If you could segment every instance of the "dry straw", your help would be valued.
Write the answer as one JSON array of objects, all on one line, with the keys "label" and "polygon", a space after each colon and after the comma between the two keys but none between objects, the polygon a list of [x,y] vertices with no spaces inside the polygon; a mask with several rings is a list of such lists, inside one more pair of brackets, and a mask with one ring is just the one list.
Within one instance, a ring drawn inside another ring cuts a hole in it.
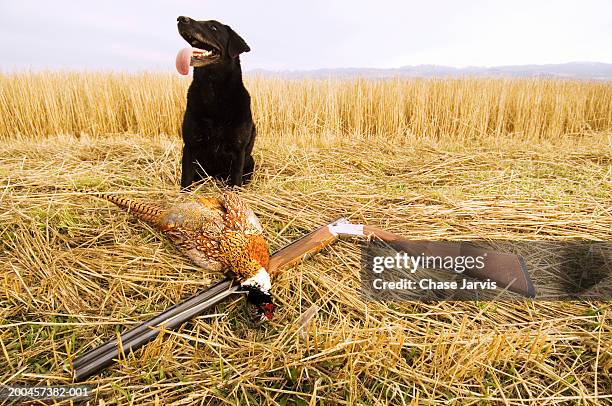
[{"label": "dry straw", "polygon": [[[448,80],[326,82],[249,79],[261,138],[255,151],[258,164],[254,181],[241,192],[258,213],[274,249],[339,216],[379,226],[412,238],[453,239],[484,238],[568,240],[575,239],[609,240],[612,227],[612,147],[610,135],[610,84],[560,81]],[[105,404],[238,404],[435,404],[609,404],[611,398],[612,328],[608,302],[467,303],[367,302],[359,293],[360,250],[352,242],[342,242],[277,278],[273,289],[279,303],[278,318],[266,328],[253,327],[241,298],[217,307],[216,313],[201,317],[176,332],[168,332],[91,382]],[[104,202],[54,188],[75,186],[127,194],[138,199],[171,202],[191,198],[178,193],[180,142],[177,136],[186,83],[170,75],[46,74],[2,75],[0,131],[5,140],[0,151],[0,383],[66,384],[65,361],[115,335],[117,326],[133,326],[215,280],[193,265],[156,232]],[[216,187],[208,182],[192,194],[212,193]],[[300,317],[310,309],[319,309],[307,324]]]}]

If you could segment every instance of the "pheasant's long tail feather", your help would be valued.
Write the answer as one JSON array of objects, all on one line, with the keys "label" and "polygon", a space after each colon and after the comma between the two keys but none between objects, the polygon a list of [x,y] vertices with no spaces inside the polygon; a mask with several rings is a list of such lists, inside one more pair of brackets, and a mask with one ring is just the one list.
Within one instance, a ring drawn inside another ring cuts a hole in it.
[{"label": "pheasant's long tail feather", "polygon": [[141,220],[152,223],[156,223],[162,213],[163,213],[164,209],[153,204],[139,202],[119,196],[97,192],[91,193],[96,197],[106,200],[114,204],[128,213]]},{"label": "pheasant's long tail feather", "polygon": [[156,224],[159,217],[165,210],[165,209],[154,204],[137,202],[117,195],[90,190],[78,190],[59,187],[58,189],[73,193],[75,192],[90,195],[110,202],[137,218],[144,221]]}]

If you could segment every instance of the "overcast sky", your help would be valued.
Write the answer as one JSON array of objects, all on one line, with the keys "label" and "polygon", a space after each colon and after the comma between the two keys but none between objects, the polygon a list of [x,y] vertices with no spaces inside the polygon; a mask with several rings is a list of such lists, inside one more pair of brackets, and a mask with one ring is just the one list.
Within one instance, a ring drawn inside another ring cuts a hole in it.
[{"label": "overcast sky", "polygon": [[150,70],[173,70],[176,51],[187,44],[177,34],[176,16],[186,15],[196,19],[216,19],[233,27],[250,45],[252,52],[242,55],[243,69],[295,70],[342,67],[370,67],[389,68],[407,65],[434,64],[457,66],[477,65],[482,66],[557,63],[580,61],[612,62],[612,1],[521,1],[450,1],[333,0],[289,1],[170,1],[148,0],[62,1],[0,0],[0,70],[60,68],[77,69]]}]

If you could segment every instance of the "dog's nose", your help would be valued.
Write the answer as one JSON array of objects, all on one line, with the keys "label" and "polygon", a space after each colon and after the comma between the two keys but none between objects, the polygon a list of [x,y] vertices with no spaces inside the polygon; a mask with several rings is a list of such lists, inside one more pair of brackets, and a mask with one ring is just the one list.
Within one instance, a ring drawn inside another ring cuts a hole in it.
[{"label": "dog's nose", "polygon": [[179,16],[177,19],[178,22],[183,23],[188,23],[190,22],[190,18],[188,17],[183,16]]}]

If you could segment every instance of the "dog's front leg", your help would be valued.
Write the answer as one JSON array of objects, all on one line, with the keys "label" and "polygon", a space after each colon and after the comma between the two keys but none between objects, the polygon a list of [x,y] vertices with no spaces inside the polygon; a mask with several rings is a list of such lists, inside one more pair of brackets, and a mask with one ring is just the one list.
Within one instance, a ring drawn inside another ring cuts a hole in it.
[{"label": "dog's front leg", "polygon": [[185,189],[191,185],[194,181],[194,174],[195,170],[194,165],[191,148],[194,148],[185,143],[182,154],[181,171],[181,188]]},{"label": "dog's front leg", "polygon": [[233,151],[231,164],[230,171],[230,184],[233,186],[242,186],[244,166],[245,162],[245,150],[241,148],[241,149]]}]

